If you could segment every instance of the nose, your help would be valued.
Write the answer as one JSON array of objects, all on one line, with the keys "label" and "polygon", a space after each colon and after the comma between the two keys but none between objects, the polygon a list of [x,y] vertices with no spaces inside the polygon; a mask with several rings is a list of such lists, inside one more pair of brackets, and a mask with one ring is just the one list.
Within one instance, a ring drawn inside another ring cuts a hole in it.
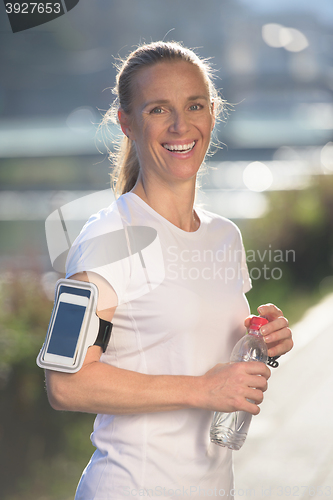
[{"label": "nose", "polygon": [[177,133],[181,135],[187,132],[189,128],[189,122],[188,118],[184,112],[180,111],[174,111],[171,115],[171,123],[169,128],[170,132]]}]

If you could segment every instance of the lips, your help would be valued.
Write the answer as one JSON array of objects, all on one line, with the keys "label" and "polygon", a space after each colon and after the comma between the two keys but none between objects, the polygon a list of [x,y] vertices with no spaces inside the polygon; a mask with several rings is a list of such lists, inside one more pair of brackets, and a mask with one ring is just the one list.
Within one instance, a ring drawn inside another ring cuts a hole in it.
[{"label": "lips", "polygon": [[196,141],[194,141],[184,144],[179,144],[165,143],[164,142],[163,147],[169,151],[179,153],[187,153],[191,151],[194,147],[196,143]]}]

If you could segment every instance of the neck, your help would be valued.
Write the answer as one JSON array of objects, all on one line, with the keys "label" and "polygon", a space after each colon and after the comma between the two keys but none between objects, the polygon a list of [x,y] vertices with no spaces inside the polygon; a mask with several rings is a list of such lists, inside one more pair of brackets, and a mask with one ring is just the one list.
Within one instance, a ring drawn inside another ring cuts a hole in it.
[{"label": "neck", "polygon": [[195,179],[192,179],[188,182],[171,186],[163,186],[151,185],[140,176],[132,191],[158,213],[170,222],[181,229],[188,232],[194,232],[200,227],[200,221],[193,208],[195,195]]}]

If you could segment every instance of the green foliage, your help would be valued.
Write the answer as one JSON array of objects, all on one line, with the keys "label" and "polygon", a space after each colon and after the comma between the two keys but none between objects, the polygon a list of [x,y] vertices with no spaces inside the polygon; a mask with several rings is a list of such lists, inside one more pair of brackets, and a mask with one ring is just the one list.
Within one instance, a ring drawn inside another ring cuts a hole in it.
[{"label": "green foliage", "polygon": [[[247,221],[242,221],[240,225],[242,232],[247,255],[253,250],[255,254],[255,261],[248,260],[248,266],[253,279],[253,289],[249,292],[248,296],[253,314],[261,303],[272,302],[279,306],[292,324],[301,318],[306,309],[322,298],[323,295],[333,290],[333,176],[317,176],[308,189],[296,191],[276,191],[269,194],[270,209],[263,218]],[[263,269],[266,264],[266,277]],[[261,271],[261,276],[255,268]]]},{"label": "green foliage", "polygon": [[106,189],[110,186],[108,171],[108,161],[105,155],[98,155],[96,149],[96,156],[93,160],[91,157],[69,157],[31,158],[0,159],[0,182],[2,189],[30,189],[34,190],[39,189],[49,189],[53,190],[62,189],[87,189],[87,185],[91,190]]},{"label": "green foliage", "polygon": [[0,291],[0,479],[2,498],[6,500],[39,500],[56,500],[73,498],[78,479],[93,450],[89,439],[94,417],[89,415],[56,412],[49,406],[44,385],[44,373],[34,362],[44,340],[53,304],[46,297],[40,284],[40,277],[37,273],[26,272],[19,275],[9,274],[2,278]]}]

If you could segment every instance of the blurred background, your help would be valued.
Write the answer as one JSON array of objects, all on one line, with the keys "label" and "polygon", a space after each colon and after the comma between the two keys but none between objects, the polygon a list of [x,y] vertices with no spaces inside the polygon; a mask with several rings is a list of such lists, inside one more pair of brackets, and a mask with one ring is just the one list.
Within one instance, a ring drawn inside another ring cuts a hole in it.
[{"label": "blurred background", "polygon": [[67,14],[44,25],[13,34],[2,3],[0,21],[0,323],[0,500],[68,500],[73,498],[78,479],[93,450],[89,442],[94,416],[56,412],[49,407],[44,388],[43,372],[34,363],[43,342],[52,307],[54,284],[61,275],[52,268],[45,237],[45,220],[55,209],[83,196],[109,188],[110,165],[98,124],[113,99],[111,90],[115,80],[114,58],[126,56],[138,43],[164,39],[182,41],[201,56],[210,58],[216,73],[216,83],[224,98],[233,105],[227,119],[216,128],[216,141],[221,145],[209,159],[198,201],[208,209],[234,220],[242,232],[254,288],[247,294],[253,314],[260,303],[276,302],[295,327],[295,347],[274,374],[260,416],[255,418],[244,448],[235,454],[236,497],[264,498],[333,496],[333,434],[330,423],[332,407],[330,356],[332,340],[333,242],[333,1],[306,2],[302,0],[129,0],[82,0]]}]

